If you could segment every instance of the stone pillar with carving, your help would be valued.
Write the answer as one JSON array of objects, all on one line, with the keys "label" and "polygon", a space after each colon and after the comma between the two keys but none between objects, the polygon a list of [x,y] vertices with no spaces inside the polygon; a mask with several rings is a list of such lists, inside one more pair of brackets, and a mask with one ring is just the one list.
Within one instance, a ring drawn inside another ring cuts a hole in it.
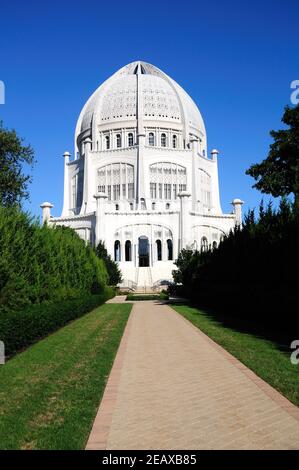
[{"label": "stone pillar with carving", "polygon": [[180,204],[179,225],[179,251],[187,247],[187,232],[188,231],[187,222],[190,203],[189,205],[189,197],[192,195],[186,191],[183,191],[177,195],[180,199]]},{"label": "stone pillar with carving", "polygon": [[107,199],[107,195],[104,193],[100,192],[93,196],[96,200],[96,217],[95,236],[95,240],[96,246],[98,245],[99,241],[103,241],[106,239],[105,226],[104,220],[105,216],[105,200]]},{"label": "stone pillar with carving", "polygon": [[55,207],[50,203],[48,202],[44,202],[44,203],[40,205],[40,206],[42,210],[42,223],[47,225],[51,217],[51,208]]},{"label": "stone pillar with carving", "polygon": [[80,214],[84,214],[92,211],[92,191],[94,190],[92,182],[93,180],[93,176],[90,170],[90,162],[91,154],[90,156],[92,146],[92,142],[90,138],[84,139],[84,166],[83,199]]},{"label": "stone pillar with carving", "polygon": [[68,165],[70,161],[70,153],[66,151],[63,155],[64,159],[64,197],[63,202],[62,217],[65,217],[69,215],[70,203],[70,197],[69,193],[70,189],[69,176],[69,170]]},{"label": "stone pillar with carving", "polygon": [[197,179],[199,175],[198,174],[197,163],[197,159],[199,143],[197,137],[191,137],[190,139],[190,143],[192,151],[192,210],[195,211],[197,210],[197,199],[198,201],[197,192]]},{"label": "stone pillar with carving", "polygon": [[231,204],[233,205],[233,209],[235,216],[235,225],[241,227],[242,225],[242,206],[244,203],[245,202],[240,199],[234,199]]}]

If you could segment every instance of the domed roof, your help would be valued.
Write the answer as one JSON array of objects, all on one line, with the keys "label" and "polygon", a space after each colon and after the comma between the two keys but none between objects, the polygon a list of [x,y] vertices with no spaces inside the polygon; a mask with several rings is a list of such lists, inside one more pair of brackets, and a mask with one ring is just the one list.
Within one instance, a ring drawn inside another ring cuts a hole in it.
[{"label": "domed roof", "polygon": [[186,136],[190,133],[196,135],[202,139],[205,138],[205,126],[201,115],[196,105],[189,95],[172,79],[158,68],[145,62],[137,61],[124,66],[102,84],[89,99],[82,110],[77,123],[75,140],[81,136],[92,135],[94,129],[101,125],[106,128],[111,124],[118,123],[126,128],[125,122],[129,122],[129,126],[136,125],[137,119],[142,120],[142,126],[156,126],[157,120],[160,127],[172,127],[176,124],[183,129]]}]

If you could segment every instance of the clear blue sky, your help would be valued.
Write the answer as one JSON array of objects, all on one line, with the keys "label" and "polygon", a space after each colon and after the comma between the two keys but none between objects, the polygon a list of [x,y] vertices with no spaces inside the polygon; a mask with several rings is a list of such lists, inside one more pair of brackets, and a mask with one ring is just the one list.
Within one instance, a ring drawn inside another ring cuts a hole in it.
[{"label": "clear blue sky", "polygon": [[269,129],[279,128],[284,105],[290,104],[290,82],[299,78],[299,4],[297,0],[185,1],[153,0],[149,2],[136,1],[64,0],[26,1],[1,0],[0,21],[0,79],[6,84],[6,105],[0,105],[0,117],[7,127],[14,127],[35,149],[37,162],[33,174],[33,183],[30,189],[31,201],[24,206],[36,215],[40,213],[39,204],[47,199],[55,205],[53,214],[60,215],[63,193],[63,151],[70,150],[73,154],[73,134],[79,112],[90,94],[108,77],[125,64],[139,59],[155,64],[178,82],[193,98],[201,110],[207,128],[209,151],[214,147],[220,149],[219,166],[222,210],[230,211],[230,201],[237,196],[246,201],[246,208],[257,206],[262,195],[251,188],[253,181],[243,173],[251,163],[260,161],[266,156],[270,142]]}]

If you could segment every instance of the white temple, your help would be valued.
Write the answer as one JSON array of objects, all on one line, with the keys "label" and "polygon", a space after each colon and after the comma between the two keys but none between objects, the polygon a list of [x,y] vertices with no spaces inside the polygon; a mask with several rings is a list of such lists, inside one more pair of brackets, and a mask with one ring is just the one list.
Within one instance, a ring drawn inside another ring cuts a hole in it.
[{"label": "white temple", "polygon": [[205,126],[201,115],[196,105],[187,93],[170,77],[153,65],[138,60],[123,67],[103,83],[91,96],[80,113],[75,132],[75,157],[72,161],[68,152],[64,152],[64,201],[61,217],[50,217],[51,203],[42,203],[43,220],[51,224],[70,226],[87,242],[97,245],[100,240],[104,242],[110,254],[119,264],[123,277],[123,287],[156,286],[172,279],[173,263],[182,248],[206,249],[217,245],[224,234],[241,222],[242,201],[238,198],[233,201],[233,214],[223,214],[220,203],[218,177],[217,150],[211,150],[211,159],[207,152],[207,142]]}]

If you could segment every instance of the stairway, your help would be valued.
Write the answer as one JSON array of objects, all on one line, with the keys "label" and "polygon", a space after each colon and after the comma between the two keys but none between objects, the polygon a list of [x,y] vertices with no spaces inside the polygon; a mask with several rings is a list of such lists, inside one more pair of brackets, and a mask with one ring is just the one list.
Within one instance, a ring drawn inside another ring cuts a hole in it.
[{"label": "stairway", "polygon": [[137,287],[135,291],[137,293],[152,293],[153,291],[153,285],[151,272],[151,268],[149,267],[138,267],[136,284],[137,282]]}]

